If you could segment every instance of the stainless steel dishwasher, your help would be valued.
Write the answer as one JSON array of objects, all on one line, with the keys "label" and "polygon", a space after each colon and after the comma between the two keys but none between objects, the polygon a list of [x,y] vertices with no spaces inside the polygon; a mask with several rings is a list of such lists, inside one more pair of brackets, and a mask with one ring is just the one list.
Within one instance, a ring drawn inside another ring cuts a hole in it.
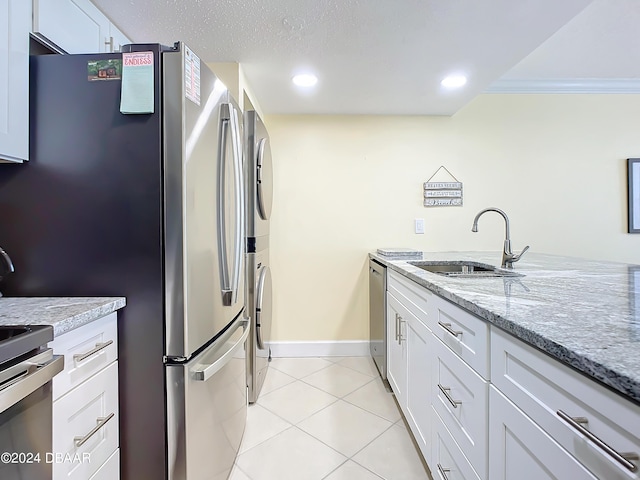
[{"label": "stainless steel dishwasher", "polygon": [[373,260],[369,259],[369,301],[370,323],[370,352],[385,385],[388,386],[387,377],[387,349],[386,306],[386,287],[387,279],[385,266]]}]

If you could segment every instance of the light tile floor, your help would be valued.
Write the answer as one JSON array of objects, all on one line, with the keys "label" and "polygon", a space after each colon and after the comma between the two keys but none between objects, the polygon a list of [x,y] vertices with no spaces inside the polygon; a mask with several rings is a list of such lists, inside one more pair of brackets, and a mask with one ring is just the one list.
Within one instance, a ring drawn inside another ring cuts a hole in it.
[{"label": "light tile floor", "polygon": [[393,395],[385,390],[372,361],[369,357],[330,357],[326,358],[273,358],[257,404],[249,405],[247,423],[240,451],[230,480],[413,480],[430,479],[396,405]]}]

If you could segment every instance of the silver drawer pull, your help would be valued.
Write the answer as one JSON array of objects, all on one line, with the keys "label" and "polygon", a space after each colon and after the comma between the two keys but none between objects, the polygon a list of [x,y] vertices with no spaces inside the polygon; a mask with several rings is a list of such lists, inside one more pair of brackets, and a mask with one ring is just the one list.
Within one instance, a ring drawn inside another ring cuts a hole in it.
[{"label": "silver drawer pull", "polygon": [[582,423],[588,423],[586,418],[582,417],[571,417],[561,410],[557,410],[557,415],[561,418],[573,428],[585,436],[597,446],[616,461],[631,472],[637,471],[638,467],[629,460],[639,460],[640,458],[637,453],[619,453],[583,426]]},{"label": "silver drawer pull", "polygon": [[452,335],[456,337],[463,334],[463,332],[454,330],[451,327],[451,323],[444,323],[438,320],[438,324],[448,332]]},{"label": "silver drawer pull", "polygon": [[448,468],[443,468],[438,462],[437,467],[440,474],[443,478],[444,480],[448,480],[447,472],[449,472],[452,470]]},{"label": "silver drawer pull", "polygon": [[113,344],[113,340],[108,340],[107,342],[101,343],[96,343],[95,348],[83,354],[76,354],[72,357],[75,361],[80,362],[99,352],[107,347],[112,344]]},{"label": "silver drawer pull", "polygon": [[97,420],[97,425],[89,432],[84,436],[78,437],[74,437],[74,442],[77,447],[81,447],[85,443],[105,425],[108,421],[114,417],[115,413],[111,413],[106,417],[99,417]]},{"label": "silver drawer pull", "polygon": [[456,400],[453,399],[449,393],[451,389],[450,387],[443,387],[442,385],[438,384],[438,386],[441,392],[454,408],[457,408],[457,406],[462,404],[462,401]]}]

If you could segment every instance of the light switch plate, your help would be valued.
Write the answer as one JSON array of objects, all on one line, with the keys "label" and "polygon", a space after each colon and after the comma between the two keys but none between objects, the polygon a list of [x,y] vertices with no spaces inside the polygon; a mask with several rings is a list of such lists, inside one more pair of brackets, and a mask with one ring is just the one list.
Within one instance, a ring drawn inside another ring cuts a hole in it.
[{"label": "light switch plate", "polygon": [[424,234],[425,232],[424,219],[422,218],[416,218],[415,221],[415,233],[418,234]]}]

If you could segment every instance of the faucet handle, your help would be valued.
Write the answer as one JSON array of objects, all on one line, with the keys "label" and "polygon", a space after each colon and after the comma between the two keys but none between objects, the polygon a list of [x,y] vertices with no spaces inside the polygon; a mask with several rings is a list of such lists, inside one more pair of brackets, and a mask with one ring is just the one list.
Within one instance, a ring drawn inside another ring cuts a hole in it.
[{"label": "faucet handle", "polygon": [[512,261],[518,261],[522,256],[530,247],[530,246],[526,245],[520,253],[513,256]]}]

